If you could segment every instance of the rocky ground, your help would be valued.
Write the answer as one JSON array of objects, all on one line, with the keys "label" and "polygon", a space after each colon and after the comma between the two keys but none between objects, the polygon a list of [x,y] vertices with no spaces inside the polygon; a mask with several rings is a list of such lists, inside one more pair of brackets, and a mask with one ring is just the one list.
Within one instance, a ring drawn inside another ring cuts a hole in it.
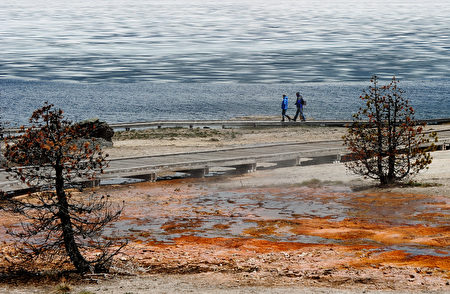
[{"label": "rocky ground", "polygon": [[[120,221],[111,228],[130,243],[117,258],[111,274],[87,276],[82,279],[69,275],[62,278],[53,275],[50,266],[46,275],[23,282],[17,277],[1,276],[0,293],[273,293],[450,293],[450,232],[449,228],[450,194],[450,151],[433,152],[434,160],[429,170],[420,173],[415,179],[419,185],[378,189],[373,183],[348,173],[340,163],[259,170],[254,173],[239,176],[168,180],[155,183],[142,183],[102,187],[97,193],[107,193],[116,203],[126,200],[126,206]],[[157,154],[251,144],[282,142],[339,139],[346,130],[339,128],[314,128],[299,127],[274,129],[194,130],[153,130],[116,134],[113,148],[106,151],[113,157]],[[5,260],[13,251],[12,243],[3,240],[1,265],[5,265]],[[14,224],[16,219],[2,215],[2,224]]]}]

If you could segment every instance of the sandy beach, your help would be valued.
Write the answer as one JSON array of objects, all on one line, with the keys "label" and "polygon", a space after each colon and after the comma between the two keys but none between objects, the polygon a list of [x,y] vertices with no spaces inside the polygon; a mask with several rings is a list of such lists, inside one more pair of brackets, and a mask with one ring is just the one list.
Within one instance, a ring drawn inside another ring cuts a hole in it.
[{"label": "sandy beach", "polygon": [[[450,206],[450,151],[438,151],[433,153],[434,160],[429,169],[422,172],[413,179],[421,185],[401,187],[378,188],[375,183],[348,172],[342,163],[257,170],[253,173],[224,177],[197,179],[183,179],[102,187],[98,192],[107,193],[115,201],[127,200],[122,221],[130,226],[127,233],[130,242],[114,263],[112,274],[90,277],[89,282],[66,280],[72,293],[343,293],[450,293],[450,236],[448,219]],[[159,129],[125,132],[115,135],[113,146],[106,149],[112,158],[200,150],[207,150],[235,146],[285,142],[304,142],[340,139],[345,132],[344,128],[310,127],[290,127],[262,129]],[[30,284],[1,283],[0,293],[56,293],[62,282],[52,283],[47,281]],[[411,253],[395,246],[409,243],[426,253]],[[428,129],[448,129],[448,126],[433,126]],[[270,204],[264,204],[265,195],[270,195]],[[299,235],[309,237],[303,241],[297,239]],[[160,220],[157,225],[148,225],[154,220]],[[236,236],[232,231],[238,229],[240,233]],[[171,237],[171,242],[160,241]]]}]

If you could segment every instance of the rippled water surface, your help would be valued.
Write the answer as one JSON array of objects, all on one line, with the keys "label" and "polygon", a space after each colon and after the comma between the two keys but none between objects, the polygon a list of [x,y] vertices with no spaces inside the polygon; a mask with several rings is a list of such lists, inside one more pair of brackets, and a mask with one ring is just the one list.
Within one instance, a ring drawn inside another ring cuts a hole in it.
[{"label": "rippled water surface", "polygon": [[[0,1],[0,96],[10,120],[21,124],[36,105],[47,99],[81,118],[90,117],[92,112],[113,122],[172,118],[220,118],[239,115],[269,114],[278,113],[278,99],[284,92],[292,96],[300,87],[312,100],[309,118],[349,118],[351,105],[344,101],[359,96],[362,86],[350,83],[366,81],[375,73],[385,78],[395,75],[408,82],[422,81],[417,85],[412,85],[410,93],[419,105],[425,100],[433,102],[423,112],[423,116],[439,116],[450,112],[448,108],[439,109],[442,103],[434,100],[449,99],[450,53],[449,20],[450,6],[447,0],[426,1],[388,0],[375,1],[359,0],[312,1],[300,0],[141,0],[54,1],[40,0]],[[49,85],[24,81],[30,81],[52,81]],[[127,86],[119,87],[109,85],[124,82]],[[11,103],[20,103],[21,108],[12,108]],[[94,99],[93,105],[80,107]],[[23,110],[23,98],[28,102]],[[136,115],[130,118],[129,111]],[[314,86],[306,83],[317,82]]]},{"label": "rippled water surface", "polygon": [[450,6],[447,0],[425,1],[388,0],[377,1],[357,0],[316,1],[298,0],[265,0],[261,1],[243,0],[158,0],[128,1],[118,0],[76,1],[18,0],[0,2],[0,34],[2,49],[0,53],[0,72],[3,77],[92,81],[116,80],[133,81],[140,80],[192,82],[199,81],[280,82],[357,80],[366,79],[373,73],[403,76],[409,78],[439,78],[450,75],[449,47],[449,24]]},{"label": "rippled water surface", "polygon": [[[280,84],[253,84],[181,83],[154,83],[150,82],[130,83],[74,83],[39,81],[35,82],[11,80],[0,80],[0,91],[3,119],[14,124],[26,124],[33,110],[42,105],[43,101],[50,101],[65,110],[67,116],[75,121],[94,117],[98,117],[109,122],[123,122],[179,119],[220,119],[252,115],[280,115],[281,93],[288,93],[290,100],[288,114],[295,115],[295,108],[293,98],[296,91],[301,90],[308,103],[305,109],[306,120],[331,120],[335,119],[350,120],[352,112],[356,111],[361,104],[359,97],[362,89],[368,87],[368,82],[347,82],[337,83],[327,82]],[[450,80],[400,82],[415,109],[417,118],[433,118],[450,117]]]}]

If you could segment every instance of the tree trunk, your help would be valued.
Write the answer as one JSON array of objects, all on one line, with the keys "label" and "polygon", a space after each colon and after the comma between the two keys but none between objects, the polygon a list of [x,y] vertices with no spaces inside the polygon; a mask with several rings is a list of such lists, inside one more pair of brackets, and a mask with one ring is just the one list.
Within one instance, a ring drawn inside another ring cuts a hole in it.
[{"label": "tree trunk", "polygon": [[394,182],[395,180],[395,156],[393,155],[391,156],[389,156],[388,171],[388,173],[387,180],[389,184]]},{"label": "tree trunk", "polygon": [[56,186],[56,192],[58,200],[59,209],[58,216],[61,222],[62,232],[63,237],[66,251],[72,262],[78,272],[83,273],[91,271],[91,266],[89,262],[82,256],[80,252],[77,244],[74,237],[74,233],[69,212],[69,207],[66,194],[64,190],[64,180],[61,166],[56,166],[56,180],[55,178]]},{"label": "tree trunk", "polygon": [[395,177],[390,175],[384,175],[380,177],[380,184],[383,186],[393,184],[395,181]]}]

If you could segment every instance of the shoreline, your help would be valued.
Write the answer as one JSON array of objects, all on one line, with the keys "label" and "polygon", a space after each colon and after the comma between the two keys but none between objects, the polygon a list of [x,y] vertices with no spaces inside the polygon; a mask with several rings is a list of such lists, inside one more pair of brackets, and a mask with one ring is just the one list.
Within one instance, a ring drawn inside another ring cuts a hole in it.
[{"label": "shoreline", "polygon": [[[115,129],[128,129],[172,127],[203,127],[207,128],[214,127],[228,128],[237,127],[267,127],[290,126],[303,126],[344,127],[354,122],[350,120],[340,120],[336,119],[326,120],[317,120],[311,119],[304,121],[289,121],[282,122],[279,120],[280,116],[240,116],[229,119],[212,119],[190,120],[161,120],[134,122],[112,123],[108,124]],[[421,119],[416,120],[419,123],[424,123],[429,126],[450,124],[450,117],[442,117],[444,118]]]}]

